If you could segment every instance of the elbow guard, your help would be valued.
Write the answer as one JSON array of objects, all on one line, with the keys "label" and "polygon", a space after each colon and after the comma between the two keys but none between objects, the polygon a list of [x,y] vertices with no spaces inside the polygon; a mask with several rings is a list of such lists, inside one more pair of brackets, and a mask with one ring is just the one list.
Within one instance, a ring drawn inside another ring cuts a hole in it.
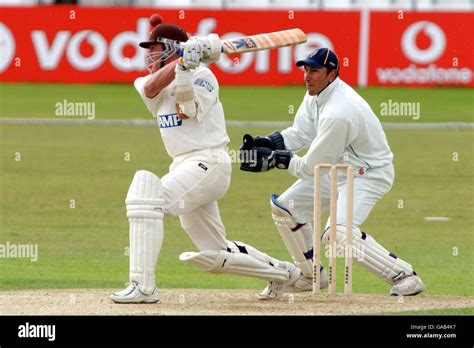
[{"label": "elbow guard", "polygon": [[194,91],[192,85],[181,85],[183,86],[178,85],[176,89],[176,102],[179,106],[180,111],[187,116],[192,118],[196,117],[197,113],[196,104],[194,96]]},{"label": "elbow guard", "polygon": [[196,117],[197,113],[194,91],[192,84],[192,75],[191,71],[187,70],[181,70],[180,68],[176,68],[176,104],[178,104],[181,112],[187,116],[192,118]]}]

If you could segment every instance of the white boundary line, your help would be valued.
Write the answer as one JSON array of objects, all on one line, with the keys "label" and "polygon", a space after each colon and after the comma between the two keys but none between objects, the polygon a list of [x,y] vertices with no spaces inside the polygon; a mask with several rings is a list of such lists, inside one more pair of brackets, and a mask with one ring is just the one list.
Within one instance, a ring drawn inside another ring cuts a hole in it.
[{"label": "white boundary line", "polygon": [[[155,120],[135,119],[95,119],[91,120],[85,119],[38,118],[17,118],[5,117],[0,119],[0,124],[5,125],[45,125],[88,126],[120,126],[143,127],[151,127],[157,125]],[[437,129],[474,129],[474,122],[451,122],[429,123],[414,123],[382,123],[384,129],[418,129],[422,130]],[[226,121],[227,127],[250,127],[272,127],[281,129],[290,126],[293,122],[279,121]]]}]

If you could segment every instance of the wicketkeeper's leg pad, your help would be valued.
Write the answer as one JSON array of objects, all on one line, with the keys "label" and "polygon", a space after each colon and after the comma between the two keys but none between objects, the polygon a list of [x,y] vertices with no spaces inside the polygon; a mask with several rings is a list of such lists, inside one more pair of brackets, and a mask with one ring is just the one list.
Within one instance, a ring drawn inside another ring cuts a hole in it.
[{"label": "wicketkeeper's leg pad", "polygon": [[272,216],[277,229],[278,230],[283,241],[290,253],[295,263],[305,277],[312,278],[313,274],[313,266],[312,259],[313,255],[312,238],[312,228],[310,223],[303,224],[297,223],[291,213],[278,204],[278,195],[272,195],[270,200],[272,212]]},{"label": "wicketkeeper's leg pad", "polygon": [[160,252],[163,239],[164,196],[162,186],[159,178],[154,174],[147,171],[141,170],[136,172],[131,184],[125,201],[129,223],[130,247],[129,253],[130,261],[130,281],[136,281],[144,293],[152,293],[156,287],[155,278],[155,269],[157,260]]},{"label": "wicketkeeper's leg pad", "polygon": [[[391,285],[394,285],[394,279],[403,272],[406,274],[412,274],[413,270],[412,266],[392,253],[387,250],[382,246],[372,237],[358,228],[353,229],[353,257],[355,261],[368,270]],[[347,255],[345,250],[346,230],[345,226],[338,225],[336,230],[337,232],[336,242],[337,246],[337,255]],[[322,240],[324,244],[329,245],[329,227],[323,235]]]}]

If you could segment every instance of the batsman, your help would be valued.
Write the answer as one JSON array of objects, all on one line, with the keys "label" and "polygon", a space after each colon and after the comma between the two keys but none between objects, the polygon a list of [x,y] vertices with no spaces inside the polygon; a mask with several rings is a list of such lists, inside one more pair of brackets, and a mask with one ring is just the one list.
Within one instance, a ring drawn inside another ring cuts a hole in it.
[{"label": "batsman", "polygon": [[[383,247],[370,235],[360,229],[375,205],[391,189],[394,179],[393,155],[380,122],[366,101],[339,77],[339,61],[335,52],[328,48],[319,48],[303,60],[297,61],[296,65],[304,70],[304,80],[307,91],[295,117],[293,125],[280,132],[276,131],[264,137],[245,134],[241,148],[241,170],[252,172],[263,172],[275,168],[284,169],[297,178],[293,185],[280,195],[272,195],[270,201],[273,219],[283,241],[304,276],[291,286],[279,291],[308,291],[312,289],[313,255],[312,225],[314,199],[314,166],[324,163],[347,163],[354,167],[354,195],[353,248],[362,252],[356,259],[359,264],[391,286],[390,294],[396,296],[416,295],[424,290],[425,286],[411,265]],[[344,252],[346,219],[345,212],[346,192],[345,173],[339,173],[338,178],[337,221],[337,249]],[[321,178],[321,205],[323,213],[328,210],[330,197],[330,177],[325,169]],[[276,291],[270,282],[258,297],[263,300],[274,299]],[[321,288],[328,287],[328,276],[325,269],[321,269]],[[327,245],[329,241],[329,219],[322,235],[322,243]],[[303,149],[308,149],[305,155],[301,157],[295,154]],[[258,160],[248,161],[252,156]]]},{"label": "batsman", "polygon": [[199,251],[182,253],[179,259],[210,273],[228,273],[259,278],[270,282],[273,288],[281,290],[287,282],[295,283],[302,276],[300,271],[294,264],[277,260],[242,242],[227,240],[225,228],[221,220],[217,201],[224,196],[230,184],[231,174],[231,160],[226,150],[229,139],[226,131],[223,107],[219,99],[219,85],[214,74],[200,63],[212,63],[218,60],[222,50],[222,43],[217,35],[189,38],[183,29],[173,24],[163,24],[160,16],[155,15],[150,18],[152,29],[148,41],[139,43],[141,47],[147,49],[146,62],[150,74],[135,80],[135,88],[148,109],[156,119],[167,152],[173,160],[169,172],[161,178],[148,170],[140,170],[135,173],[125,201],[129,223],[130,253],[130,284],[123,290],[112,294],[112,300],[119,303],[154,303],[160,300],[155,278],[156,266],[164,236],[164,217],[179,217],[181,225]]}]

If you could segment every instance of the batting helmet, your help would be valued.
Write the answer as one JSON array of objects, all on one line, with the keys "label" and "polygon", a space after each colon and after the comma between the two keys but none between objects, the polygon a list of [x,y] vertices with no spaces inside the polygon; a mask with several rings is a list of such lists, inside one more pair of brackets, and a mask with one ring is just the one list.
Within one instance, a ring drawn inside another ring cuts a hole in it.
[{"label": "batting helmet", "polygon": [[180,43],[188,41],[188,34],[181,28],[172,24],[163,24],[162,17],[156,14],[150,17],[149,21],[153,29],[151,30],[148,41],[140,42],[139,46],[143,48],[149,49],[151,45],[161,44],[163,48],[162,52],[153,52],[148,54],[145,58],[147,69],[151,73],[155,70],[158,63],[161,63],[161,67],[163,67],[167,59],[177,53],[180,48]]}]

